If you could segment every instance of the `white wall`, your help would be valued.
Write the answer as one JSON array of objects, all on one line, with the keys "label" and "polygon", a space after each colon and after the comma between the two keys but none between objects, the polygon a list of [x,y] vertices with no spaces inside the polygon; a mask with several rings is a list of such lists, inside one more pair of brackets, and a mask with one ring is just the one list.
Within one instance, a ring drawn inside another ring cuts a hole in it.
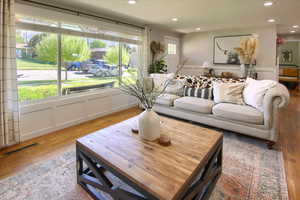
[{"label": "white wall", "polygon": [[[154,41],[163,43],[164,45],[166,37],[169,37],[177,39],[179,42],[179,44],[177,46],[178,58],[179,56],[178,62],[180,62],[181,56],[181,37],[182,35],[178,33],[174,32],[173,32],[159,28],[154,27],[150,27],[151,31],[150,32],[150,42]],[[174,66],[170,67],[172,66],[168,67],[168,71],[171,72],[175,72],[176,70],[176,68]],[[180,63],[176,63],[178,64],[173,64],[176,66]],[[165,53],[167,53],[166,51]],[[167,49],[166,50],[167,52]]]},{"label": "white wall", "polygon": [[277,35],[275,26],[269,26],[267,27],[254,28],[242,29],[234,29],[218,31],[210,32],[199,32],[187,34],[183,36],[182,41],[182,59],[188,58],[188,62],[185,69],[182,71],[185,73],[200,73],[200,68],[204,61],[209,61],[217,74],[226,71],[233,72],[238,75],[240,74],[240,69],[238,65],[213,65],[213,52],[214,36],[225,36],[236,35],[251,34],[256,33],[259,37],[259,49],[257,57],[257,64],[256,68],[258,73],[259,79],[273,79],[275,80],[277,76],[276,71],[276,41]]},{"label": "white wall", "polygon": [[104,89],[102,90],[95,91],[87,93],[77,94],[64,97],[41,101],[33,104],[23,105],[21,107],[20,125],[21,131],[21,141],[27,140],[38,136],[84,122],[90,120],[137,105],[136,99],[123,94],[117,89]]}]

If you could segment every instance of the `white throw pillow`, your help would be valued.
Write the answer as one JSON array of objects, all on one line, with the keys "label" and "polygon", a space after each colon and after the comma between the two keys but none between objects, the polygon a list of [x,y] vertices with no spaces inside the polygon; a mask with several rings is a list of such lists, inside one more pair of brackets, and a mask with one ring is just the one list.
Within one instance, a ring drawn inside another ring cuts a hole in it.
[{"label": "white throw pillow", "polygon": [[183,96],[184,88],[185,84],[185,80],[180,80],[174,79],[172,80],[171,80],[165,90],[165,93],[167,93],[179,96]]},{"label": "white throw pillow", "polygon": [[150,77],[154,78],[153,79],[154,84],[155,88],[159,89],[159,90],[163,89],[168,80],[174,79],[175,75],[174,73],[164,74],[152,73],[154,74],[150,74]]},{"label": "white throw pillow", "polygon": [[213,82],[213,90],[214,102],[217,103],[230,103],[243,105],[245,104],[243,98],[243,92],[245,85],[244,83],[223,83]]},{"label": "white throw pillow", "polygon": [[275,86],[276,86],[277,83],[275,81],[269,80],[260,80],[260,81],[252,79],[253,78],[247,78],[246,83],[246,85],[243,94],[244,99],[245,103],[256,108],[262,112],[264,111],[263,108],[263,99],[265,95],[265,94],[268,90],[269,89]]}]

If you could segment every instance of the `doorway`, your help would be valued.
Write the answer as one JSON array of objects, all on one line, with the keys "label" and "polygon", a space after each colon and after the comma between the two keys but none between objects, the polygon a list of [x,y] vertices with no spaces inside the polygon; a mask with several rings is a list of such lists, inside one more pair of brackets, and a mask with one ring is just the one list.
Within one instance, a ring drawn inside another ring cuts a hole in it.
[{"label": "doorway", "polygon": [[300,41],[287,41],[287,42],[281,45],[279,49],[279,81],[291,90],[299,89],[300,77]]},{"label": "doorway", "polygon": [[165,37],[165,43],[167,52],[166,59],[166,63],[168,67],[168,73],[172,72],[176,72],[178,64],[179,64],[179,39],[174,37],[166,36]]}]

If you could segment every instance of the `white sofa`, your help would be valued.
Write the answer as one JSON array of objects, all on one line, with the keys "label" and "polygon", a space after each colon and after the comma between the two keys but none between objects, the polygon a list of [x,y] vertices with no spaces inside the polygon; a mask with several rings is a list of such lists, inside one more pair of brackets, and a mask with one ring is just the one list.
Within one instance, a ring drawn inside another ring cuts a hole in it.
[{"label": "white sofa", "polygon": [[278,112],[279,109],[287,105],[289,101],[289,93],[285,86],[279,83],[276,86],[268,90],[263,99],[263,113],[253,107],[246,105],[241,105],[226,103],[215,104],[214,101],[195,97],[182,97],[171,94],[165,94],[160,96],[157,100],[154,109],[157,113],[159,113],[211,126],[220,128],[247,135],[266,140],[270,148],[277,142],[279,129]]}]

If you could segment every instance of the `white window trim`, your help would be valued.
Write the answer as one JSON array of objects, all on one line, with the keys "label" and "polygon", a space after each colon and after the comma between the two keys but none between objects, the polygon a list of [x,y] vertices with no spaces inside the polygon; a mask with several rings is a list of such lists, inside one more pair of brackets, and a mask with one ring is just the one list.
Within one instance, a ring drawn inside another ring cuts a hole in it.
[{"label": "white window trim", "polygon": [[141,40],[135,40],[120,36],[120,37],[108,34],[96,33],[91,33],[76,31],[73,30],[36,24],[29,24],[22,22],[18,22],[16,26],[21,26],[25,29],[48,32],[67,34],[75,35],[94,38],[99,39],[103,39],[122,42],[127,43],[138,44],[142,43],[142,36],[144,30],[130,27],[119,24],[111,23],[92,19],[86,16],[75,16],[74,14],[64,13],[57,11],[29,5],[24,4],[16,3],[15,8],[17,14],[48,20],[55,21],[59,23],[67,23],[93,27],[97,27],[102,30],[107,31],[119,32],[120,33],[140,37]]},{"label": "white window trim", "polygon": [[20,22],[17,22],[16,24],[16,28],[19,29],[32,31],[43,32],[53,33],[60,34],[77,36],[82,37],[86,37],[96,39],[108,40],[117,42],[121,42],[125,43],[141,45],[142,43],[142,41],[128,39],[114,36],[105,34],[95,33],[91,33],[83,32],[72,30],[57,27],[45,26],[47,25],[32,24]]}]

